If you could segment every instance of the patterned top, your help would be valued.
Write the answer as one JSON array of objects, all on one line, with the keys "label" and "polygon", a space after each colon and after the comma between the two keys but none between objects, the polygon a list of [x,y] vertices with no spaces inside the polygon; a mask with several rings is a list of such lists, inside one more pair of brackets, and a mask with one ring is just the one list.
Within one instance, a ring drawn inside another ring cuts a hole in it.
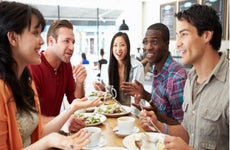
[{"label": "patterned top", "polygon": [[17,126],[18,124],[19,131],[21,135],[23,143],[23,147],[27,147],[27,146],[31,145],[31,135],[34,131],[36,128],[38,124],[38,114],[34,112],[30,112],[30,114],[24,111],[17,111],[16,117],[17,121]]},{"label": "patterned top", "polygon": [[153,74],[152,93],[151,98],[156,106],[160,112],[161,113],[182,123],[183,117],[182,105],[183,101],[183,90],[187,76],[186,70],[177,62],[173,60],[171,55],[169,55],[160,73],[156,75],[156,68],[154,68]]}]

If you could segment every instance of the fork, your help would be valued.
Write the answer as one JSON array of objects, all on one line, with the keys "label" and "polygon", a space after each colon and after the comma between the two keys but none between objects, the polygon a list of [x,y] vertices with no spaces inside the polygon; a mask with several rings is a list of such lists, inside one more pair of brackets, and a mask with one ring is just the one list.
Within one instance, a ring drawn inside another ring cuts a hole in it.
[{"label": "fork", "polygon": [[[153,132],[158,131],[156,132],[162,133],[156,126],[152,121],[150,117],[147,117],[148,124],[147,125]],[[141,110],[144,110],[144,104],[142,103],[144,103],[141,99],[139,103]]]}]

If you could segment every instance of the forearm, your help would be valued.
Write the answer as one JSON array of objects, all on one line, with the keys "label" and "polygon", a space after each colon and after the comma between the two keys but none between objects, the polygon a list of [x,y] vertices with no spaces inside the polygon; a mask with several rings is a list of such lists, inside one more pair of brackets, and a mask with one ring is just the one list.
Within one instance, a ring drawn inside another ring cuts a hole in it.
[{"label": "forearm", "polygon": [[75,111],[71,105],[70,106],[70,107],[61,113],[57,116],[55,117],[50,121],[46,124],[44,126],[43,132],[42,136],[44,136],[52,132],[56,132],[59,131],[64,124],[74,112]]},{"label": "forearm", "polygon": [[75,95],[76,98],[83,98],[85,95],[84,83],[77,83],[76,81]]},{"label": "forearm", "polygon": [[27,147],[23,148],[23,150],[31,150],[31,149],[35,150],[48,149],[52,147],[53,146],[49,144],[52,144],[50,143],[48,138],[46,138],[49,136],[47,136],[43,138],[42,138],[36,142],[32,144]]},{"label": "forearm", "polygon": [[189,141],[189,136],[187,132],[183,127],[182,125],[167,125],[167,132],[169,133],[166,133],[165,128],[165,127],[164,123],[163,123],[159,121],[156,123],[156,125],[161,132],[163,133],[171,135],[172,136],[176,136],[181,137],[188,145]]},{"label": "forearm", "polygon": [[151,94],[145,90],[144,89],[143,95],[143,99],[147,100],[149,102],[151,99]]},{"label": "forearm", "polygon": [[30,149],[37,150],[41,150],[41,149],[43,150],[51,148],[66,149],[70,147],[71,148],[68,141],[66,141],[65,136],[58,134],[60,133],[53,132],[55,133],[52,133],[40,139],[36,142],[32,144],[25,148],[23,149],[26,150],[32,150]]},{"label": "forearm", "polygon": [[180,124],[178,121],[165,115],[160,113],[157,108],[154,110],[154,111],[156,115],[158,120],[165,123],[169,125],[176,125]]}]

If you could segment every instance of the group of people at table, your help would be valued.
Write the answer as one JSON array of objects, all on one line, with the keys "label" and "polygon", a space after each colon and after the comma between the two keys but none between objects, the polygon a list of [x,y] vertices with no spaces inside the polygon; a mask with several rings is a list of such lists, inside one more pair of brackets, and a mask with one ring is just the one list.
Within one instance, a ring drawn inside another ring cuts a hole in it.
[{"label": "group of people at table", "polygon": [[[145,99],[150,105],[145,107],[139,114],[142,127],[145,131],[149,131],[147,118],[148,116],[161,132],[166,134],[164,141],[165,149],[169,150],[212,149],[225,150],[229,149],[229,62],[225,54],[219,51],[221,44],[222,30],[220,20],[215,10],[208,6],[196,4],[185,10],[174,14],[178,21],[177,26],[177,38],[176,45],[182,56],[182,64],[192,64],[193,68],[188,73],[180,64],[173,60],[169,50],[169,30],[163,23],[155,23],[147,28],[143,42],[148,62],[154,65],[153,74],[152,90],[150,94],[143,88],[144,76],[144,68],[140,62],[130,58],[130,42],[127,33],[118,32],[113,36],[110,47],[110,55],[108,71],[109,85],[113,85],[117,92],[117,100],[123,105],[139,107],[139,100]],[[61,149],[81,149],[89,143],[89,133],[83,129],[85,125],[82,120],[70,117],[75,111],[84,108],[101,105],[100,97],[89,102],[85,96],[84,85],[87,74],[86,69],[81,65],[71,66],[70,59],[74,51],[75,38],[72,24],[66,20],[58,20],[52,23],[47,34],[47,49],[40,52],[41,45],[45,43],[41,35],[45,25],[45,19],[39,10],[29,5],[16,2],[1,1],[0,6],[0,130],[0,149],[9,149],[13,150],[22,149],[46,149],[54,147]],[[70,131],[77,132],[68,136],[57,133],[66,121],[70,121]],[[60,108],[65,93],[71,106],[59,115]],[[96,90],[105,88],[99,81],[94,84]]]}]

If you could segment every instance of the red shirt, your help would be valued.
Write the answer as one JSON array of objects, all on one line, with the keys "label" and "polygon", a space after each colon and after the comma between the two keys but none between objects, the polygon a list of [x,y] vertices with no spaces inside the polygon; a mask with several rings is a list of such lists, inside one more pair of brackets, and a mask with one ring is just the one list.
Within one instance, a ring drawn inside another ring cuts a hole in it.
[{"label": "red shirt", "polygon": [[41,64],[37,65],[30,65],[28,66],[32,75],[33,79],[35,82],[37,90],[39,97],[41,108],[41,113],[46,116],[56,116],[59,114],[64,95],[65,93],[70,104],[75,98],[74,93],[76,84],[75,83],[72,72],[72,68],[71,63],[64,63],[62,62],[57,70],[55,71],[53,67],[49,64],[44,56],[43,52],[41,52],[41,60],[42,60]]}]

